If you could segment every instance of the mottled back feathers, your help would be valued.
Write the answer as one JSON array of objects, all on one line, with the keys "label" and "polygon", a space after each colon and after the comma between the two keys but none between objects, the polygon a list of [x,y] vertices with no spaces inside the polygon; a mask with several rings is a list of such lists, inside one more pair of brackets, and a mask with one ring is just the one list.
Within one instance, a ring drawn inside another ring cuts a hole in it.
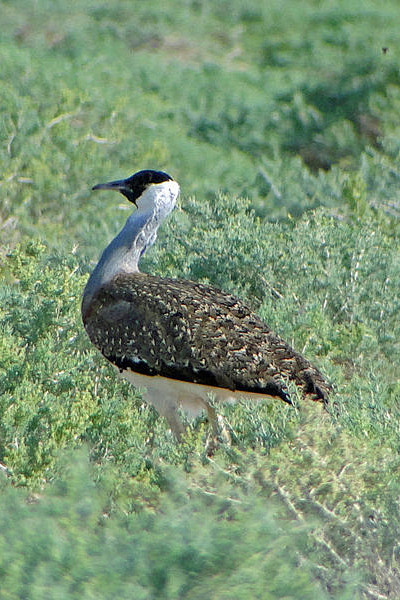
[{"label": "mottled back feathers", "polygon": [[211,287],[189,281],[163,278],[142,273],[119,274],[99,289],[83,315],[84,325],[91,340],[106,358],[122,370],[127,369],[149,375],[156,375],[234,390],[281,397],[285,401],[290,402],[286,387],[286,380],[292,380],[311,398],[327,402],[330,386],[319,371],[268,328],[266,324],[242,302],[233,296]]}]

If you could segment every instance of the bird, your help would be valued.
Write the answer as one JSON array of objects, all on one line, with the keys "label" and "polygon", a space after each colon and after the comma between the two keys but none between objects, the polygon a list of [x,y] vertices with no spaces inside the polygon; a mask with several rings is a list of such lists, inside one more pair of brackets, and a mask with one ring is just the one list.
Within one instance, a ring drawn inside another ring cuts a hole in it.
[{"label": "bird", "polygon": [[81,310],[84,327],[91,341],[127,381],[146,392],[145,398],[167,421],[171,431],[179,440],[186,431],[182,411],[191,419],[205,413],[216,436],[221,419],[215,408],[221,402],[235,402],[241,398],[251,401],[274,397],[293,405],[287,384],[291,380],[302,390],[304,396],[320,402],[327,407],[331,385],[317,368],[270,329],[266,323],[242,301],[233,295],[211,286],[188,280],[157,276],[139,271],[139,262],[145,250],[155,242],[160,225],[175,207],[180,190],[179,184],[166,172],[148,169],[139,171],[128,178],[95,185],[91,190],[116,190],[136,206],[122,229],[104,250],[84,289]]}]

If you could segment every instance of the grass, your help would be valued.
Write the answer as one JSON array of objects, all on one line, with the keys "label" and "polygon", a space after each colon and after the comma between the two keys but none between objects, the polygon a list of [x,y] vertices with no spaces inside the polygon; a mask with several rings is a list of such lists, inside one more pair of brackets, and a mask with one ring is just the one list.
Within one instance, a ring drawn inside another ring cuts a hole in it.
[{"label": "grass", "polygon": [[[86,597],[115,598],[399,598],[399,380],[399,181],[398,6],[394,0],[377,9],[375,2],[285,2],[246,2],[172,1],[163,7],[152,1],[107,3],[2,1],[0,52],[2,62],[0,144],[1,177],[0,224],[3,243],[0,254],[0,463],[1,469],[0,598]],[[205,423],[189,424],[185,443],[176,445],[164,423],[91,347],[80,322],[79,301],[92,262],[128,216],[124,200],[90,193],[92,184],[127,175],[141,168],[159,168],[171,173],[182,184],[180,206],[161,230],[157,244],[146,256],[142,266],[147,272],[208,282],[244,298],[274,329],[321,368],[334,384],[338,414],[327,414],[298,400],[296,409],[274,402],[220,408],[232,430],[233,446],[222,445],[212,460],[204,454]]]}]

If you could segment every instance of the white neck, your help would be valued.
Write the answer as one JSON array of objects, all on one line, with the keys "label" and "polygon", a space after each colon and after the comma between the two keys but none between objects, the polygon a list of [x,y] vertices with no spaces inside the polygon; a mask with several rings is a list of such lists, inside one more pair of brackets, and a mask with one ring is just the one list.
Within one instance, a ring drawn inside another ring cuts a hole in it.
[{"label": "white neck", "polygon": [[176,181],[169,180],[158,184],[151,184],[137,201],[137,209],[127,220],[124,227],[104,250],[98,263],[87,282],[84,293],[84,302],[88,303],[101,286],[110,281],[118,274],[139,272],[139,261],[144,251],[156,241],[158,227],[175,206],[179,191],[179,186]]}]

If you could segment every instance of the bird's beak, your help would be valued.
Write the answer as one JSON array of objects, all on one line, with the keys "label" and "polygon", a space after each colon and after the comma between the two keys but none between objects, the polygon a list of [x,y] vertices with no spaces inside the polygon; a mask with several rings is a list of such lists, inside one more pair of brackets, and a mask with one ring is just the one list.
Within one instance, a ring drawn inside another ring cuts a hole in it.
[{"label": "bird's beak", "polygon": [[121,192],[126,191],[126,180],[117,180],[112,182],[102,183],[98,184],[92,187],[92,190],[105,189],[109,189],[119,191]]},{"label": "bird's beak", "polygon": [[127,180],[117,180],[115,181],[98,184],[92,187],[92,190],[114,190],[118,191],[124,195],[129,201],[136,205],[136,199],[132,192],[132,190],[127,184]]}]

